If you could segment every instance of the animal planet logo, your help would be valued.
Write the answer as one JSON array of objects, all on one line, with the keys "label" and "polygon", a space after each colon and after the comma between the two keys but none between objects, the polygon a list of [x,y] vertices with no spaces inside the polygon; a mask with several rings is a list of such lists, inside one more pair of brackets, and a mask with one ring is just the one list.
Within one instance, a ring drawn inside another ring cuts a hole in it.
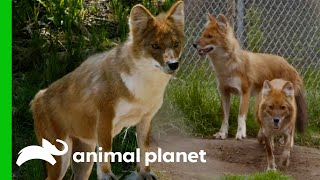
[{"label": "animal planet logo", "polygon": [[17,158],[16,164],[19,166],[23,164],[25,162],[29,160],[35,159],[39,159],[44,160],[48,162],[52,165],[53,165],[57,162],[56,161],[53,156],[53,155],[57,156],[61,156],[67,153],[68,149],[68,145],[63,141],[58,139],[56,141],[60,143],[64,146],[64,149],[61,151],[59,150],[53,145],[48,141],[46,139],[42,139],[42,146],[38,146],[34,145],[28,146],[24,148],[18,153],[19,155],[18,160]]}]

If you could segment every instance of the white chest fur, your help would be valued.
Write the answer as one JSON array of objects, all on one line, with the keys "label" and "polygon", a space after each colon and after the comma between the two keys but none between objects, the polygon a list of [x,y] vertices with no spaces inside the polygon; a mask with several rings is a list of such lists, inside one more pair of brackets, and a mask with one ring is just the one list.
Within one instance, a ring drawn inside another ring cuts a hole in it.
[{"label": "white chest fur", "polygon": [[231,88],[237,89],[237,91],[241,93],[241,79],[238,77],[231,77],[227,79],[227,82],[228,86],[233,87]]},{"label": "white chest fur", "polygon": [[122,73],[121,77],[125,85],[135,98],[135,101],[128,101],[125,99],[119,99],[115,107],[115,117],[113,121],[113,135],[118,134],[122,128],[136,125],[138,123],[147,115],[154,115],[162,105],[164,92],[167,84],[171,76],[163,72],[158,68],[154,65],[156,64],[155,60],[145,59],[147,60],[140,60],[133,69],[130,74]]},{"label": "white chest fur", "polygon": [[135,66],[130,74],[122,73],[121,72],[121,77],[126,86],[129,90],[136,98],[141,99],[149,99],[156,96],[163,96],[166,86],[171,76],[161,71],[156,65],[160,66],[160,64],[156,61],[152,59],[145,59],[143,60],[139,60],[135,65]]},{"label": "white chest fur", "polygon": [[242,93],[241,83],[241,79],[238,77],[226,77],[222,78],[219,78],[217,82],[218,82],[219,86],[228,87],[233,89],[234,90],[233,93],[240,94]]}]

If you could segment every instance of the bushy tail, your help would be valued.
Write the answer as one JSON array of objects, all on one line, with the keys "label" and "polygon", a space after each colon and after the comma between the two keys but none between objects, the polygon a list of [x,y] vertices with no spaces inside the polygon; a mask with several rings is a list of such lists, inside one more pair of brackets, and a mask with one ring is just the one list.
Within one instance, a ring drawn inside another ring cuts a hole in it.
[{"label": "bushy tail", "polygon": [[297,94],[296,92],[296,94],[295,98],[297,106],[297,112],[296,127],[299,133],[304,133],[308,123],[307,110],[307,106],[304,93],[303,87],[300,87]]},{"label": "bushy tail", "polygon": [[30,103],[31,109],[34,114],[36,106],[35,104],[37,100],[38,101],[39,98],[43,96],[44,92],[46,91],[46,89],[42,89],[44,90],[40,90],[39,93],[38,91],[34,98]]}]

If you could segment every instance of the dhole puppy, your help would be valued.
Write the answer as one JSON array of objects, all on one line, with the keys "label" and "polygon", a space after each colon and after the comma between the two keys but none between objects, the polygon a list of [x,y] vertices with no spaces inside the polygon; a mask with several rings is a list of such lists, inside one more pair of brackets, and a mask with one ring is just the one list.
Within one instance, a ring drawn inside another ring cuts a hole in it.
[{"label": "dhole puppy", "polygon": [[[262,91],[256,100],[256,119],[260,126],[258,137],[259,143],[265,143],[266,147],[267,159],[268,167],[267,165],[267,170],[276,170],[275,161],[273,151],[273,139],[274,135],[284,135],[284,148],[282,156],[282,164],[285,166],[289,166],[290,149],[293,147],[294,141],[294,136],[296,121],[297,110],[294,89],[293,85],[291,82],[280,79],[276,79],[271,81],[266,80],[263,85]],[[297,124],[305,126],[304,124],[299,123]]]},{"label": "dhole puppy", "polygon": [[[277,55],[257,53],[250,52],[242,49],[234,35],[232,28],[224,15],[219,15],[216,17],[208,14],[207,22],[203,31],[200,37],[193,45],[198,51],[199,55],[203,56],[207,55],[209,58],[214,68],[216,74],[219,93],[220,93],[223,112],[223,121],[219,132],[215,134],[215,138],[222,139],[227,138],[229,125],[228,121],[229,117],[230,101],[231,94],[236,94],[240,96],[240,106],[238,118],[238,126],[236,135],[236,139],[242,139],[246,137],[246,116],[248,109],[250,96],[257,94],[261,90],[264,80],[270,80],[280,78],[292,82],[295,92],[295,96],[297,104],[298,118],[298,123],[306,124],[307,118],[306,106],[304,96],[303,83],[297,71],[283,58]],[[304,126],[299,126],[300,127],[303,132]]]},{"label": "dhole puppy", "polygon": [[[76,69],[50,85],[47,89],[39,91],[33,99],[31,107],[34,119],[34,127],[39,144],[43,137],[59,148],[61,147],[56,139],[64,140],[72,151],[61,157],[56,157],[57,163],[53,166],[47,163],[47,179],[53,180],[62,179],[69,166],[71,153],[76,152],[94,152],[96,147],[102,147],[102,153],[111,151],[113,138],[125,127],[136,126],[138,145],[141,149],[141,157],[137,175],[143,179],[156,179],[155,175],[144,162],[144,152],[148,150],[149,144],[150,124],[153,117],[162,105],[164,92],[167,84],[173,73],[177,71],[184,41],[184,10],[182,1],[177,1],[167,13],[162,13],[155,17],[143,5],[137,5],[132,8],[129,18],[130,35],[125,43],[106,52],[89,57]],[[88,179],[94,163],[78,163],[72,162],[72,168],[75,179]],[[110,162],[104,162],[97,164],[98,180],[117,179],[112,172]]]}]

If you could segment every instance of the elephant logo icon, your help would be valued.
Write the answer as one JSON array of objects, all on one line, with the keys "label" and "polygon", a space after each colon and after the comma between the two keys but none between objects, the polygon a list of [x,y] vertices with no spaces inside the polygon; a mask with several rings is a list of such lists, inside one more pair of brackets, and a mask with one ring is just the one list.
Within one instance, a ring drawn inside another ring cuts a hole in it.
[{"label": "elephant logo icon", "polygon": [[35,159],[39,159],[44,160],[53,165],[57,162],[56,161],[53,156],[53,155],[57,156],[61,156],[67,153],[68,149],[68,147],[67,143],[59,139],[58,139],[55,141],[61,143],[64,147],[65,148],[61,151],[59,150],[53,145],[48,141],[46,139],[42,139],[42,146],[33,145],[23,148],[19,153],[18,152],[19,156],[16,162],[17,165],[20,166],[25,162],[29,160]]}]

